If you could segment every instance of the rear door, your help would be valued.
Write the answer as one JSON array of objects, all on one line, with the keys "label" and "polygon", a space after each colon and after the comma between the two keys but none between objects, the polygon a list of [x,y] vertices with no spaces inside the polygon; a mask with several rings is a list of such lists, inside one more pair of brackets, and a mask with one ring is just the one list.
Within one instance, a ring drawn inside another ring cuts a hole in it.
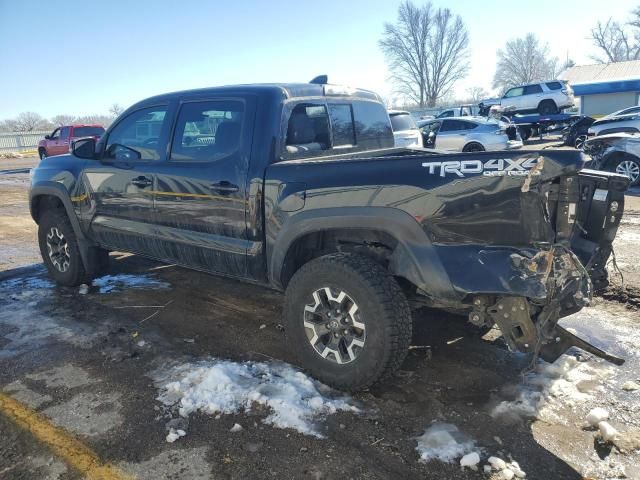
[{"label": "rear door", "polygon": [[435,148],[450,151],[461,151],[464,145],[466,133],[464,130],[464,126],[462,121],[451,119],[443,119],[441,127],[437,134]]},{"label": "rear door", "polygon": [[524,87],[523,95],[521,105],[521,109],[526,110],[532,110],[537,109],[538,105],[543,99],[543,90],[540,84],[534,84],[532,85],[528,85]]},{"label": "rear door", "polygon": [[206,99],[183,101],[180,106],[173,131],[169,160],[158,167],[156,192],[157,244],[162,250],[162,257],[178,263],[200,269],[236,276],[245,276],[247,271],[246,256],[253,243],[247,240],[246,216],[247,212],[247,177],[255,111],[255,97],[248,96],[244,98],[210,97]]},{"label": "rear door", "polygon": [[169,106],[165,104],[139,109],[120,119],[108,134],[105,150],[100,161],[90,161],[83,173],[83,179],[86,190],[86,216],[90,222],[89,227],[91,236],[102,245],[130,252],[138,252],[155,256],[154,245],[154,190],[156,181],[155,172],[158,164],[166,159],[166,148],[170,122]]}]

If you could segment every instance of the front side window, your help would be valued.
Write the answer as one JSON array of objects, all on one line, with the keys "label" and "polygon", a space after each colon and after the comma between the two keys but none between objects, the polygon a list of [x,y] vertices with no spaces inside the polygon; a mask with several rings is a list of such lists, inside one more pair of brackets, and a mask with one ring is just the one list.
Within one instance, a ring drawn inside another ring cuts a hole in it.
[{"label": "front side window", "polygon": [[504,97],[506,98],[510,98],[520,96],[524,95],[523,94],[523,87],[517,87],[509,90],[505,93]]},{"label": "front side window", "polygon": [[50,139],[53,140],[58,140],[60,136],[60,128],[57,129],[56,128],[50,136]]},{"label": "front side window", "polygon": [[239,150],[241,143],[241,134],[244,115],[244,103],[237,100],[217,100],[186,103],[181,107],[174,133],[170,157],[172,161],[213,161],[230,155]]},{"label": "front side window", "polygon": [[119,122],[109,134],[107,146],[105,152],[105,158],[125,161],[136,160],[157,160],[161,159],[160,136],[166,121],[167,106],[159,106],[142,109],[132,113]]},{"label": "front side window", "polygon": [[352,146],[356,144],[352,108],[350,104],[329,104],[328,106],[331,123],[333,138],[333,147],[346,146]]}]

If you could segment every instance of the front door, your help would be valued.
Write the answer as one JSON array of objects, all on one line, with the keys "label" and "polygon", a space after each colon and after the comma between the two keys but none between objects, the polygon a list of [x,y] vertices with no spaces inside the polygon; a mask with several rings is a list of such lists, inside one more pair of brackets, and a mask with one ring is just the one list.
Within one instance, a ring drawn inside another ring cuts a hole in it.
[{"label": "front door", "polygon": [[157,175],[156,210],[158,229],[158,241],[164,257],[195,268],[237,276],[245,276],[247,270],[246,255],[251,246],[247,238],[246,218],[247,208],[247,175],[252,136],[255,101],[251,98],[216,98],[181,103],[174,130],[169,161],[159,166]]},{"label": "front door", "polygon": [[70,131],[70,127],[61,127],[60,129],[59,138],[57,142],[56,151],[55,155],[65,154],[69,153]]},{"label": "front door", "polygon": [[96,241],[105,246],[126,251],[146,253],[153,256],[154,218],[154,191],[156,180],[155,171],[158,164],[166,160],[166,149],[169,126],[169,117],[167,104],[138,110],[121,119],[107,135],[106,146],[100,160],[88,162],[83,174],[83,180],[88,198],[89,211],[85,214],[89,221],[90,234]]}]

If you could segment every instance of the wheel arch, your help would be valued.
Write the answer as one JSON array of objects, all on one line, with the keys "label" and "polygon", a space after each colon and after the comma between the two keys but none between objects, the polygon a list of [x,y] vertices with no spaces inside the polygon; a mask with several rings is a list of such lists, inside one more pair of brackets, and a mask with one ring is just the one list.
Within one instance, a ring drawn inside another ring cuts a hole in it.
[{"label": "wheel arch", "polygon": [[48,208],[57,208],[63,210],[68,218],[74,231],[78,244],[81,257],[86,267],[92,264],[94,248],[85,235],[81,227],[70,198],[67,191],[63,185],[55,182],[48,182],[44,184],[37,185],[32,187],[29,194],[29,201],[30,213],[34,221],[39,225],[39,220],[43,212]]},{"label": "wheel arch", "polygon": [[[363,252],[381,261],[391,274],[405,279],[415,286],[430,294],[447,299],[458,300],[447,274],[427,235],[414,218],[404,211],[386,207],[337,207],[332,208],[303,211],[286,219],[275,239],[267,245],[267,262],[270,282],[278,288],[284,289],[292,275],[305,263],[318,256],[335,251],[336,239],[347,242],[362,240],[364,244],[382,250]],[[327,250],[323,248],[327,243],[322,242],[328,238],[332,240],[328,244],[331,248]],[[302,259],[297,255],[301,250],[303,254]],[[308,254],[308,250],[315,250],[313,254]]]}]

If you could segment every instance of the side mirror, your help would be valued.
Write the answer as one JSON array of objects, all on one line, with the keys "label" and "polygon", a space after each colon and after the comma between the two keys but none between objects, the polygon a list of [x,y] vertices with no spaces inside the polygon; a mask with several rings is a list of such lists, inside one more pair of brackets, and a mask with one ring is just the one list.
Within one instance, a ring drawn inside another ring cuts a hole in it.
[{"label": "side mirror", "polygon": [[91,137],[87,137],[72,141],[72,145],[71,149],[73,155],[79,158],[88,159],[95,159],[96,139]]},{"label": "side mirror", "polygon": [[51,139],[51,135],[48,134],[43,137],[47,140],[50,140]]}]

